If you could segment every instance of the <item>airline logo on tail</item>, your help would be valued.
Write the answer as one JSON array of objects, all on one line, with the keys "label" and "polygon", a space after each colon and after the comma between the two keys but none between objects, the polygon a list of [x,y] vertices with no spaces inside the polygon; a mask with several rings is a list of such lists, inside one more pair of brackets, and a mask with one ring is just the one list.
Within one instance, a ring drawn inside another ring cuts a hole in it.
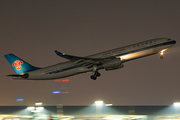
[{"label": "airline logo on tail", "polygon": [[21,64],[23,64],[23,61],[17,60],[12,64],[13,68],[15,66],[17,70],[20,70],[21,68]]}]

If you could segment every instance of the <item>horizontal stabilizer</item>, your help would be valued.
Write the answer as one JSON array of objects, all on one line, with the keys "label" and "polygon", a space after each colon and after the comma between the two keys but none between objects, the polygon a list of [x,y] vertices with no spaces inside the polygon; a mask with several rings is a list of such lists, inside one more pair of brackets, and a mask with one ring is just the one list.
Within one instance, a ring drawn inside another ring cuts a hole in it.
[{"label": "horizontal stabilizer", "polygon": [[25,79],[29,77],[29,74],[26,73],[22,75],[15,74],[11,75],[7,75],[8,77],[17,78],[24,78]]}]

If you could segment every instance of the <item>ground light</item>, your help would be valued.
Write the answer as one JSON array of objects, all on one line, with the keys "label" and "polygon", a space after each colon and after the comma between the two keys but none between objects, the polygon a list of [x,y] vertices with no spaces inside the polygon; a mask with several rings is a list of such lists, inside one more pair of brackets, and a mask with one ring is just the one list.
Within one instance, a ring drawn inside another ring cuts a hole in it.
[{"label": "ground light", "polygon": [[35,107],[27,107],[28,111],[29,109],[30,111],[35,109]]},{"label": "ground light", "polygon": [[36,103],[35,104],[35,108],[34,106],[28,107],[27,108],[29,111],[34,112],[40,112],[45,108],[43,107],[42,106],[43,103],[42,102],[38,102]]},{"label": "ground light", "polygon": [[96,115],[101,115],[102,113],[102,109],[103,101],[95,101],[96,107]]},{"label": "ground light", "polygon": [[175,114],[179,114],[180,112],[180,102],[176,102],[172,105],[174,105],[174,109],[175,111],[174,110]]},{"label": "ground light", "polygon": [[103,101],[95,101],[96,106],[102,106],[103,105]]},{"label": "ground light", "polygon": [[39,102],[34,104],[37,106],[41,106],[42,104],[42,102]]},{"label": "ground light", "polygon": [[98,115],[98,116],[103,114],[102,111],[107,111],[105,110],[112,109],[108,107],[114,105],[109,103],[107,104],[106,104],[101,100],[97,100],[99,101],[95,101],[96,111],[96,115]]},{"label": "ground light", "polygon": [[112,106],[114,104],[105,104],[105,106]]},{"label": "ground light", "polygon": [[180,102],[176,102],[175,101],[174,106],[180,106]]},{"label": "ground light", "polygon": [[28,110],[32,112],[40,112],[45,108],[43,107],[27,107]]}]

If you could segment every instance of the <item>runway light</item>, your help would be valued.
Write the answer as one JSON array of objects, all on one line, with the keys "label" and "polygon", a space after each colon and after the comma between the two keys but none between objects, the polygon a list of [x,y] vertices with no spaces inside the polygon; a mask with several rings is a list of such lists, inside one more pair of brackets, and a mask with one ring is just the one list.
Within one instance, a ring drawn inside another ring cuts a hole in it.
[{"label": "runway light", "polygon": [[27,107],[28,110],[34,110],[36,108],[34,107]]},{"label": "runway light", "polygon": [[103,104],[103,101],[95,101],[95,103],[98,107],[99,106]]},{"label": "runway light", "polygon": [[23,98],[20,98],[16,99],[16,101],[24,101],[24,99]]},{"label": "runway light", "polygon": [[114,104],[105,104],[105,106],[112,106]]},{"label": "runway light", "polygon": [[62,82],[60,81],[62,80],[59,79],[55,80],[55,82]]},{"label": "runway light", "polygon": [[43,105],[42,104],[42,102],[39,102],[34,104],[37,106]]},{"label": "runway light", "polygon": [[61,81],[66,82],[70,80],[68,79],[66,79]]},{"label": "runway light", "polygon": [[53,91],[52,93],[54,94],[59,93],[61,93],[61,91]]},{"label": "runway light", "polygon": [[173,104],[176,106],[180,106],[180,102],[177,102]]}]

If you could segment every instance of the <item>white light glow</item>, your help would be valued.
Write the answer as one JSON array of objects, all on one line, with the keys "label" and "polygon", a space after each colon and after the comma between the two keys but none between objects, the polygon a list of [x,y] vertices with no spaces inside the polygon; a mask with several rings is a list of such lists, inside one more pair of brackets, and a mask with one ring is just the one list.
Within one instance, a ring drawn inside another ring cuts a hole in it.
[{"label": "white light glow", "polygon": [[114,104],[105,104],[105,106],[112,106]]},{"label": "white light glow", "polygon": [[36,108],[34,107],[27,107],[28,110],[34,110]]},{"label": "white light glow", "polygon": [[103,101],[95,101],[95,104],[99,106],[103,104]]},{"label": "white light glow", "polygon": [[180,102],[177,102],[173,104],[176,106],[180,106]]},{"label": "white light glow", "polygon": [[36,110],[43,110],[45,108],[43,107],[36,107]]},{"label": "white light glow", "polygon": [[42,102],[39,102],[34,104],[37,106],[41,106],[42,104]]},{"label": "white light glow", "polygon": [[166,49],[165,49],[160,52],[162,52],[166,51]]},{"label": "white light glow", "polygon": [[123,55],[125,56],[120,56],[121,61],[122,60],[126,60],[129,56],[130,55]]},{"label": "white light glow", "polygon": [[159,54],[163,55],[165,53],[163,52],[167,50],[165,49],[159,52],[161,53]]},{"label": "white light glow", "polygon": [[42,112],[39,110],[33,110],[30,112]]}]

